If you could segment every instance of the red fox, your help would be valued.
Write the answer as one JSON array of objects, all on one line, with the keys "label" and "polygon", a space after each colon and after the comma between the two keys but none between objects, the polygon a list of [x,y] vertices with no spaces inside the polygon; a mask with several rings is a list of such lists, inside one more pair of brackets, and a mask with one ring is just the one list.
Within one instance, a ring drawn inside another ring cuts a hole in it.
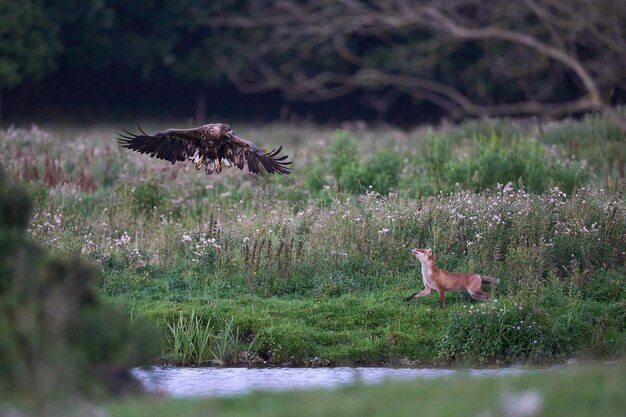
[{"label": "red fox", "polygon": [[412,253],[421,263],[421,268],[423,281],[425,288],[421,291],[413,294],[404,298],[404,301],[409,301],[415,298],[426,296],[434,290],[439,291],[440,306],[443,310],[445,306],[445,291],[452,291],[466,289],[472,298],[482,300],[488,300],[491,294],[481,290],[481,283],[499,283],[500,279],[492,277],[473,273],[459,272],[450,272],[439,269],[435,266],[434,256],[432,249],[419,249],[413,248]]}]

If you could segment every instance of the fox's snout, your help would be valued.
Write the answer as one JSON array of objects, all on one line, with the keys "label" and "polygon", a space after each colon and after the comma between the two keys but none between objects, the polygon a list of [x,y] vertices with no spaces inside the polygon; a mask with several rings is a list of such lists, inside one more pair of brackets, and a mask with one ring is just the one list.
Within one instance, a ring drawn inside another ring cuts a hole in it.
[{"label": "fox's snout", "polygon": [[423,249],[413,248],[411,252],[420,262],[434,261],[432,249]]}]

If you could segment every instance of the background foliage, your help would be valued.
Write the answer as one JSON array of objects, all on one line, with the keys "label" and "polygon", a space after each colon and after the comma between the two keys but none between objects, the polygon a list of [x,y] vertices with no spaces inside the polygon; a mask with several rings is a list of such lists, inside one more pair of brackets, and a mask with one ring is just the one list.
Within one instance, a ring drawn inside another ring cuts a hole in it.
[{"label": "background foliage", "polygon": [[[62,111],[86,119],[154,115],[192,117],[203,122],[207,114],[243,118],[280,118],[311,114],[320,119],[366,118],[414,124],[454,113],[453,96],[434,97],[446,89],[427,90],[429,85],[443,85],[485,106],[467,110],[471,115],[499,114],[507,108],[501,105],[527,99],[531,107],[544,102],[552,105],[537,111],[520,110],[515,114],[554,114],[547,110],[585,94],[571,67],[564,70],[557,61],[533,50],[491,39],[460,38],[434,30],[420,18],[418,4],[403,11],[401,3],[356,2],[348,4],[294,2],[291,8],[275,1],[155,1],[128,2],[115,0],[31,0],[19,2],[4,0],[0,2],[1,34],[0,88],[6,93],[5,110],[16,121],[40,113],[52,118]],[[494,22],[548,44],[581,63],[598,83],[598,93],[587,93],[613,106],[623,102],[623,40],[614,28],[623,26],[625,15],[616,0],[582,1],[566,6],[548,0],[505,7],[495,2],[464,7],[431,0],[421,5],[450,15],[456,24],[487,25]],[[572,105],[554,115],[601,109],[597,106],[578,108]],[[319,87],[330,91],[326,96],[306,98]],[[343,25],[346,16],[354,16],[354,25]],[[579,10],[584,10],[589,20],[581,24]],[[565,45],[558,34],[566,32],[570,43]],[[330,100],[329,104],[304,104],[315,100]],[[518,67],[519,62],[534,62],[533,66]],[[250,96],[249,92],[267,93],[260,97]],[[334,16],[317,22],[316,16]]]}]

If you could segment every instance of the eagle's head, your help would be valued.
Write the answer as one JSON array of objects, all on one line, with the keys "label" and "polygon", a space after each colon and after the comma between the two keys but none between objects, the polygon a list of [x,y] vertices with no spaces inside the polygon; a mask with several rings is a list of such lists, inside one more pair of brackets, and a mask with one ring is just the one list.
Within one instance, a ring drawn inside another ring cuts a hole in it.
[{"label": "eagle's head", "polygon": [[222,135],[228,136],[228,137],[232,138],[235,134],[233,130],[230,125],[226,124],[222,124]]},{"label": "eagle's head", "polygon": [[226,137],[231,138],[235,135],[230,125],[221,123],[214,123],[207,125],[211,134],[211,135],[219,137]]}]

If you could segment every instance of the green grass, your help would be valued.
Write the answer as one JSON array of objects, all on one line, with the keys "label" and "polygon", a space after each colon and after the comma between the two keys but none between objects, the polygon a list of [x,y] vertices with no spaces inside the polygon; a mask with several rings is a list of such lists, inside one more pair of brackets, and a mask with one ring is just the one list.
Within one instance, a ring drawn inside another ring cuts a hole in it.
[{"label": "green grass", "polygon": [[[269,364],[281,364],[304,365],[312,363],[313,358],[319,358],[319,362],[329,365],[350,364],[358,363],[363,364],[398,363],[410,357],[414,361],[432,361],[435,342],[443,315],[436,311],[433,305],[410,305],[403,303],[400,298],[390,294],[369,294],[361,296],[349,295],[325,300],[313,299],[265,298],[250,296],[216,300],[209,305],[192,305],[196,314],[221,320],[230,317],[242,333],[254,338],[254,349],[260,357],[251,358],[258,364],[259,359]],[[181,308],[186,316],[190,316],[189,305],[174,303],[152,303],[146,309],[145,314],[157,322],[167,322],[173,314]]]},{"label": "green grass", "polygon": [[135,398],[110,404],[106,407],[112,417],[169,416],[311,416],[413,416],[417,415],[438,416],[478,415],[509,416],[522,407],[516,402],[522,395],[529,393],[539,399],[540,405],[535,416],[622,416],[626,405],[623,389],[626,379],[626,371],[622,366],[601,366],[533,372],[518,376],[476,378],[464,375],[458,375],[425,380],[398,382],[389,382],[379,385],[351,385],[332,390],[320,390],[274,393],[259,392],[231,398],[196,399]]},{"label": "green grass", "polygon": [[[193,323],[193,316],[214,322],[231,321],[238,330],[247,355],[239,359],[239,364],[296,365],[413,365],[494,364],[561,361],[573,355],[584,357],[616,357],[625,349],[624,324],[626,320],[622,302],[583,301],[566,296],[560,290],[542,291],[535,304],[518,304],[513,296],[482,304],[470,299],[466,294],[449,294],[447,308],[443,311],[438,308],[438,300],[435,295],[408,303],[402,301],[402,296],[411,293],[411,288],[404,290],[341,295],[334,297],[261,297],[250,295],[213,299],[209,303],[198,300],[185,302],[144,300],[132,302],[133,309],[163,327],[171,326],[183,317]],[[165,357],[166,361],[176,362],[176,357]]]},{"label": "green grass", "polygon": [[[210,178],[184,164],[173,165],[120,149],[114,142],[113,126],[9,129],[0,132],[0,164],[24,186],[36,206],[27,234],[53,253],[77,254],[95,264],[100,271],[99,294],[129,305],[135,314],[156,321],[166,337],[162,359],[185,363],[211,361],[210,351],[253,350],[244,357],[251,362],[306,364],[319,357],[325,363],[402,363],[559,361],[573,354],[609,358],[625,351],[625,326],[626,201],[623,188],[624,136],[598,117],[545,126],[531,126],[506,120],[469,121],[452,129],[407,132],[379,129],[340,131],[323,126],[277,124],[262,126],[239,126],[238,133],[270,148],[282,144],[295,163],[292,176],[253,176],[234,170]],[[493,316],[502,326],[481,325],[479,332],[471,332],[473,321],[464,305],[480,305],[463,294],[448,295],[448,309],[439,312],[435,295],[406,304],[400,298],[422,288],[418,264],[410,254],[411,247],[432,247],[441,269],[477,272],[500,277],[502,281],[493,291],[503,306],[521,305],[521,314]],[[526,316],[541,325],[541,333],[526,332],[522,338],[505,332]],[[480,347],[481,337],[495,341],[487,350]],[[229,351],[226,364],[240,357]],[[196,341],[183,348],[183,336]],[[166,127],[147,124],[149,132]]]}]

